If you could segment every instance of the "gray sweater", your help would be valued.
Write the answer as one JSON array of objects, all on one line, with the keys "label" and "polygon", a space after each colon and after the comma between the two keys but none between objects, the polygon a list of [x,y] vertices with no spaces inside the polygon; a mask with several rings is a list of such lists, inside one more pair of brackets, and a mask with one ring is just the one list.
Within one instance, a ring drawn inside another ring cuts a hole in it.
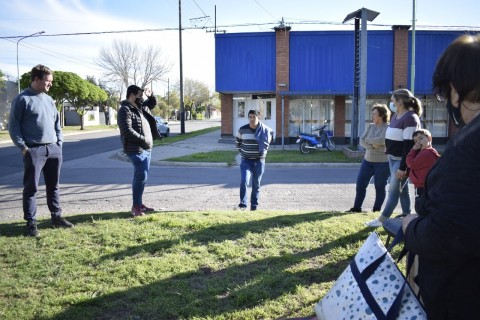
[{"label": "gray sweater", "polygon": [[45,93],[40,93],[28,88],[22,92],[13,100],[11,108],[9,123],[9,133],[12,140],[16,146],[22,150],[35,145],[42,144],[56,143],[59,145],[63,145],[63,137],[60,122],[59,114],[51,97]]},{"label": "gray sweater", "polygon": [[372,162],[388,162],[387,156],[385,153],[385,138],[386,130],[388,127],[388,123],[384,123],[377,127],[377,124],[371,123],[366,129],[362,135],[360,139],[360,145],[366,149],[365,156],[365,160]]}]

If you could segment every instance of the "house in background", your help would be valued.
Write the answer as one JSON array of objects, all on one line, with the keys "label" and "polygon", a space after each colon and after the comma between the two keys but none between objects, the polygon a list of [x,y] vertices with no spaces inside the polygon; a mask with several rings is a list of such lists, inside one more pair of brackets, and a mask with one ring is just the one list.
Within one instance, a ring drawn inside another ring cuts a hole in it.
[{"label": "house in background", "polygon": [[[215,34],[215,59],[216,89],[221,98],[221,136],[226,139],[235,136],[239,127],[248,122],[248,109],[258,109],[261,113],[261,120],[275,130],[277,143],[283,139],[285,144],[294,143],[298,132],[311,132],[312,127],[328,122],[327,129],[333,132],[336,144],[349,144],[351,135],[351,113],[354,85],[354,31],[307,31],[291,32],[290,27],[280,26],[272,32],[221,34]],[[410,88],[411,42],[410,26],[398,25],[388,30],[368,31],[367,78],[366,119],[359,119],[367,125],[370,121],[371,107],[375,102],[389,104],[392,91],[399,88]],[[457,37],[467,31],[416,31],[415,94],[426,108],[422,117],[422,126],[430,130],[438,143],[445,143],[452,131],[444,104],[437,101],[432,93],[431,80],[436,61],[445,48]]]}]

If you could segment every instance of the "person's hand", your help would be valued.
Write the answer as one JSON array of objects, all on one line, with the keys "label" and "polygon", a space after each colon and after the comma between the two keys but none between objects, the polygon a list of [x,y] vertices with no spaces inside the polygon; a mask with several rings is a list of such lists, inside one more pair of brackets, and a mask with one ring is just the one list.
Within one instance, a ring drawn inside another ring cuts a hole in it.
[{"label": "person's hand", "polygon": [[147,87],[144,89],[144,94],[148,97],[150,97],[152,93],[151,89]]},{"label": "person's hand", "polygon": [[402,221],[402,229],[405,234],[405,232],[407,227],[410,222],[418,217],[418,215],[416,214],[409,214],[405,216]]},{"label": "person's hand", "polygon": [[396,178],[399,180],[404,180],[407,176],[406,171],[398,170],[397,170],[395,174]]},{"label": "person's hand", "polygon": [[22,155],[25,156],[28,150],[28,148],[26,148],[22,150]]},{"label": "person's hand", "polygon": [[412,148],[414,150],[420,150],[421,148],[421,144],[417,143],[416,142]]}]

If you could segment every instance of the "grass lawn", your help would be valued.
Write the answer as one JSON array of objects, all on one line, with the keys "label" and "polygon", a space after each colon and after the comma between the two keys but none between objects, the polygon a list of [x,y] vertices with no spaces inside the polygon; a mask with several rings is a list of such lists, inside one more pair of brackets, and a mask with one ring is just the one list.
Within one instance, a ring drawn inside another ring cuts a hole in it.
[{"label": "grass lawn", "polygon": [[[340,151],[335,151],[329,152],[327,151],[313,152],[309,154],[302,154],[297,150],[270,150],[266,158],[266,163],[359,163],[361,160],[350,158]],[[238,151],[224,150],[226,151],[216,151],[192,154],[185,156],[166,159],[167,161],[188,162],[215,162],[226,163],[230,165],[235,164],[235,158],[238,154]]]},{"label": "grass lawn", "polygon": [[[348,214],[336,212],[320,212],[224,211],[220,212],[164,212],[133,219],[123,212],[68,216],[77,227],[67,230],[50,229],[48,220],[39,221],[41,238],[24,237],[24,222],[0,222],[0,263],[2,274],[0,281],[0,319],[275,319],[280,317],[313,315],[313,306],[328,290],[371,231],[363,226],[363,222],[373,218],[374,214]],[[378,229],[384,241],[386,235]]]}]

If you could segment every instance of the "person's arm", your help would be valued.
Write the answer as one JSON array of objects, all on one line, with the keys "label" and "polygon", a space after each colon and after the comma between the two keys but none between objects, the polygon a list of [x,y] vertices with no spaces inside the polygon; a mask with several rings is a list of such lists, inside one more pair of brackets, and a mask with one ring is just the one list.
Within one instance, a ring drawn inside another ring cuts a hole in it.
[{"label": "person's arm", "polygon": [[145,137],[139,133],[134,130],[133,131],[132,122],[132,113],[128,111],[126,107],[121,107],[118,112],[117,117],[117,123],[122,136],[132,141],[135,141],[139,143],[144,143],[145,141]]},{"label": "person's arm", "polygon": [[382,129],[377,131],[376,136],[372,137],[371,140],[367,141],[370,142],[372,144],[373,148],[378,148],[385,147],[385,138],[387,126],[386,125],[381,128]]},{"label": "person's arm", "polygon": [[21,150],[23,155],[27,152],[28,148],[25,143],[22,133],[21,127],[21,123],[23,118],[23,114],[25,107],[25,100],[19,95],[12,101],[9,122],[9,134],[14,144]]},{"label": "person's arm", "polygon": [[236,143],[236,147],[239,152],[241,152],[242,145],[243,143],[242,136],[240,132],[240,129],[237,133],[235,143]]},{"label": "person's arm", "polygon": [[359,144],[366,149],[372,149],[372,144],[370,143],[368,138],[367,138],[370,131],[370,129],[372,125],[369,125],[365,130],[360,138]]}]

